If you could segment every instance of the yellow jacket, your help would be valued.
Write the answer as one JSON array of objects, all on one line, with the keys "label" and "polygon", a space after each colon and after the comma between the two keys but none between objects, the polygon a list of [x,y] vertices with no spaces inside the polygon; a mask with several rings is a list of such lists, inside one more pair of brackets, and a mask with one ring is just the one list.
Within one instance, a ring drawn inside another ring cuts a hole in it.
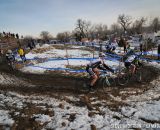
[{"label": "yellow jacket", "polygon": [[18,48],[18,54],[20,55],[24,55],[24,51],[21,47],[19,50]]}]

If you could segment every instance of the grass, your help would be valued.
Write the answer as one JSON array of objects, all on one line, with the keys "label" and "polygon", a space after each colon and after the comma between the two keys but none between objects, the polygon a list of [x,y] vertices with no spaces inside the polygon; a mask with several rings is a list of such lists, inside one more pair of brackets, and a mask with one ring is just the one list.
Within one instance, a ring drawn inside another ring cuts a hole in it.
[{"label": "grass", "polygon": [[37,53],[43,53],[50,50],[55,49],[52,47],[48,47],[46,48],[39,48],[32,50],[32,52]]},{"label": "grass", "polygon": [[81,70],[81,69],[85,70],[86,66],[76,66],[70,65],[66,65],[66,68],[68,68],[76,70]]},{"label": "grass", "polygon": [[[63,50],[68,49],[73,49],[73,50],[77,49],[72,46],[74,45],[52,45],[52,47],[54,47],[56,49],[61,49]],[[78,48],[79,50],[83,50],[93,52],[94,50],[94,49],[87,47],[84,46],[84,48]],[[74,46],[76,46],[75,44]]]}]

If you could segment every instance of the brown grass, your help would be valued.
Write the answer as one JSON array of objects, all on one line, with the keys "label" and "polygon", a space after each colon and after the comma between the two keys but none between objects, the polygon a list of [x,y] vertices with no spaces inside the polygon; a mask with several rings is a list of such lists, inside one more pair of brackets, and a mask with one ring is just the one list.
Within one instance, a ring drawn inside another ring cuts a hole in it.
[{"label": "brown grass", "polygon": [[84,50],[92,52],[94,49],[88,47],[80,48],[75,48],[71,47],[74,45],[52,45],[52,47],[54,47],[56,49],[60,49],[64,50],[67,49],[71,49],[75,50],[76,49],[80,50]]},{"label": "brown grass", "polygon": [[54,49],[54,47],[48,47],[46,48],[38,48],[31,51],[31,52],[36,53],[43,53],[50,50]]},{"label": "brown grass", "polygon": [[87,67],[85,66],[76,66],[70,65],[66,65],[66,68],[75,69],[73,70],[78,70],[85,69]]}]

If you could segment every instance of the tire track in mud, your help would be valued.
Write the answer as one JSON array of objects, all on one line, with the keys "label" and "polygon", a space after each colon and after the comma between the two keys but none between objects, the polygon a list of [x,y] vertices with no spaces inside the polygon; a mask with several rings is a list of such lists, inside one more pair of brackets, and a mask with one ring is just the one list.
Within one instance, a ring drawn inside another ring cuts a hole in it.
[{"label": "tire track in mud", "polygon": [[[89,79],[85,78],[79,78],[63,76],[59,74],[35,74],[23,73],[19,71],[10,71],[3,63],[0,68],[0,72],[6,73],[7,74],[16,76],[18,78],[22,79],[30,84],[34,84],[32,86],[30,85],[27,86],[27,85],[24,86],[23,84],[17,83],[17,85],[6,85],[0,86],[0,89],[4,91],[14,91],[23,93],[34,94],[32,93],[47,94],[52,95],[52,93],[60,93],[83,94],[89,94],[85,90],[83,86],[87,81]],[[127,93],[127,91],[134,91],[136,95],[145,91],[149,89],[149,83],[159,75],[159,70],[153,67],[149,66],[144,66],[142,70],[143,78],[143,83],[138,83],[134,81],[131,81],[127,84],[129,85],[121,86],[117,85],[116,87],[110,89],[109,93],[115,96],[123,96],[123,98],[125,98],[129,95],[131,95],[131,93],[126,94],[126,95],[121,92],[124,91]],[[101,97],[101,93],[103,95],[107,95],[101,90],[101,86],[99,85],[97,85],[97,96]]]}]

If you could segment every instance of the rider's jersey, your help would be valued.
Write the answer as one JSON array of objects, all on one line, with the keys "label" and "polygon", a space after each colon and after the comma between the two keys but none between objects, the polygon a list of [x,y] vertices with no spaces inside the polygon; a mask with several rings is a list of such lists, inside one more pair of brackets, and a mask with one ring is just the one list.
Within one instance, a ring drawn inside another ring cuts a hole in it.
[{"label": "rider's jersey", "polygon": [[110,49],[108,50],[115,49],[117,47],[117,43],[116,42],[113,42],[109,43],[107,46],[106,44],[106,49]]},{"label": "rider's jersey", "polygon": [[90,61],[91,62],[87,65],[92,68],[96,68],[101,65],[105,63],[104,62],[103,60],[99,58],[99,59],[94,60]]},{"label": "rider's jersey", "polygon": [[113,47],[117,47],[118,44],[116,42],[112,42],[111,45]]},{"label": "rider's jersey", "polygon": [[135,55],[131,55],[124,61],[126,62],[130,62],[130,63],[134,61],[136,57]]}]

